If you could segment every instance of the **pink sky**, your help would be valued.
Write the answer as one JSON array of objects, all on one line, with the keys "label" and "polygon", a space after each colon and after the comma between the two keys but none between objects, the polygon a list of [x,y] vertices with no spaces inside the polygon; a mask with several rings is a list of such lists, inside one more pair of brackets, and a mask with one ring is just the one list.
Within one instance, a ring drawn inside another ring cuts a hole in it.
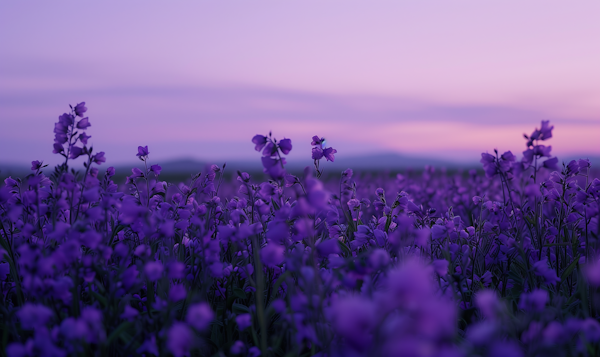
[{"label": "pink sky", "polygon": [[382,152],[395,152],[465,161],[476,160],[480,152],[494,149],[523,151],[522,132],[530,133],[545,118],[555,125],[554,137],[550,142],[556,154],[600,156],[600,21],[600,2],[593,0],[566,3],[562,1],[504,1],[500,3],[412,1],[304,1],[300,2],[118,1],[87,2],[61,1],[0,2],[0,162],[56,161],[51,152],[54,121],[72,104],[86,100],[92,125],[88,132],[96,149],[106,151],[109,163],[132,162],[138,145],[149,145],[154,160],[186,157],[213,160],[256,157],[249,139],[255,134],[273,131],[276,136],[293,138],[292,160],[310,156],[310,136],[321,134],[343,155]]}]

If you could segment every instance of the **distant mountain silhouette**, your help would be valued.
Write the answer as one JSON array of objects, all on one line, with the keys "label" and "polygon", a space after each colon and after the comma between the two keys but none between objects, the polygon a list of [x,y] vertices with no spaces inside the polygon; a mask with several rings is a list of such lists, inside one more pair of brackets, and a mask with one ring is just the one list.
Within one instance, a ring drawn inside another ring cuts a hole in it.
[{"label": "distant mountain silhouette", "polygon": [[[447,160],[428,157],[421,157],[391,153],[382,153],[348,157],[341,155],[337,155],[334,162],[327,162],[322,158],[321,167],[327,172],[342,171],[348,168],[355,170],[387,170],[392,171],[412,168],[418,170],[423,168],[427,165],[442,168],[480,168],[479,158],[466,162],[455,162]],[[214,164],[220,167],[226,162],[227,166],[226,172],[246,171],[251,172],[262,171],[260,157],[250,160],[225,160],[203,161],[192,159],[177,159],[158,163],[162,168],[163,174],[193,174],[199,172],[205,172],[208,166]],[[0,164],[0,177],[10,176],[21,177],[31,173],[28,165]],[[313,166],[313,161],[309,158],[305,160],[289,160],[285,168],[290,171],[301,171],[307,166]],[[600,169],[600,157],[588,157],[584,155],[571,155],[565,158],[559,157],[559,163],[581,158],[589,158],[594,169]],[[118,175],[130,175],[132,167],[141,167],[141,162],[133,162],[129,164],[114,165]],[[103,164],[100,168],[101,172],[110,165]],[[47,174],[51,173],[51,168],[44,169]]]}]

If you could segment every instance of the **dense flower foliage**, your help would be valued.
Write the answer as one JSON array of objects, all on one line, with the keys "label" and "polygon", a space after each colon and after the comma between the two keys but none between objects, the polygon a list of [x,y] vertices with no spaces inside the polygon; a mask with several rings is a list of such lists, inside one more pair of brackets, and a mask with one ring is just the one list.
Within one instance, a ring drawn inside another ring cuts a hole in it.
[{"label": "dense flower foliage", "polygon": [[[315,135],[306,160],[315,164],[298,177],[285,172],[285,157],[292,149],[291,140],[258,135],[252,139],[269,180],[257,183],[248,173],[238,171],[235,182],[224,182],[224,167],[215,166],[185,182],[176,184],[160,181],[161,166],[149,162],[151,153],[147,146],[139,146],[137,156],[143,163],[120,186],[113,181],[115,170],[110,166],[102,175],[97,167],[105,162],[104,152],[95,153],[84,130],[91,127],[84,102],[59,117],[55,127],[54,151],[66,160],[47,175],[42,162],[32,161],[32,173],[23,179],[8,178],[0,191],[0,271],[2,347],[8,356],[129,355],[166,356],[592,356],[600,354],[600,263],[598,250],[600,179],[591,177],[589,160],[572,161],[561,166],[544,142],[552,137],[553,128],[547,121],[526,138],[522,160],[510,152],[481,155],[485,177],[476,173],[449,175],[427,166],[421,175],[399,175],[393,179],[343,172],[337,180],[319,181],[327,161],[333,161],[337,150],[325,146],[325,140]],[[73,170],[68,164],[83,156],[83,171]]]}]

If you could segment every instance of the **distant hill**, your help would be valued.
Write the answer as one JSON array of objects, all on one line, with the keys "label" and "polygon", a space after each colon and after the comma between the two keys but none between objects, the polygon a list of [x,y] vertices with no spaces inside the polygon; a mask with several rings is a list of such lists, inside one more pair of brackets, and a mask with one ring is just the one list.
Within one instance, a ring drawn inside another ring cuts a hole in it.
[{"label": "distant hill", "polygon": [[[442,168],[481,168],[478,159],[468,162],[457,162],[427,157],[420,157],[391,153],[382,153],[348,157],[341,155],[336,157],[335,162],[326,162],[323,158],[321,166],[327,172],[342,171],[348,168],[367,171],[382,170],[394,171],[412,168],[418,170],[423,168],[427,165]],[[159,162],[163,173],[167,175],[187,175],[205,171],[208,165],[215,164],[221,167],[225,161],[227,165],[226,171],[230,173],[241,171],[255,172],[262,171],[260,157],[252,160],[231,160],[227,161],[217,160],[211,162],[192,159],[181,159]],[[24,176],[30,173],[29,165],[0,164],[0,177],[14,176],[15,177]],[[288,161],[286,168],[290,171],[301,171],[307,166],[313,166],[313,161],[309,159],[300,161]],[[132,167],[141,167],[139,162],[134,162],[130,164],[114,165],[118,175],[130,175]],[[592,168],[600,169],[600,157],[589,157],[592,163]],[[565,158],[559,158],[560,162],[586,157],[582,155]],[[103,169],[109,165],[102,165]]]}]

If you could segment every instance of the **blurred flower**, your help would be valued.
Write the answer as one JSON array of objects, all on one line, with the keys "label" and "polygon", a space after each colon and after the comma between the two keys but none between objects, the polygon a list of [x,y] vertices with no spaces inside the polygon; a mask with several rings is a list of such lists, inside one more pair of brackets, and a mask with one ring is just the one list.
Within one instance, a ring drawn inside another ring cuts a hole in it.
[{"label": "blurred flower", "polygon": [[375,312],[375,307],[371,301],[358,296],[350,296],[337,301],[333,307],[333,327],[338,334],[345,339],[344,341],[358,351],[362,352],[366,350],[370,344],[372,338],[371,334],[372,330],[375,326],[376,317]]},{"label": "blurred flower", "polygon": [[340,253],[340,249],[339,244],[337,239],[329,239],[319,243],[316,247],[316,248],[321,256],[326,257],[330,255],[331,254],[336,254]]},{"label": "blurred flower", "polygon": [[260,257],[262,262],[267,266],[272,268],[277,266],[283,263],[284,259],[285,248],[281,245],[274,243],[270,243],[263,247],[260,251]]},{"label": "blurred flower", "polygon": [[139,311],[135,309],[128,305],[126,305],[124,311],[121,315],[120,317],[126,320],[132,320],[139,315]]},{"label": "blurred flower", "polygon": [[592,262],[586,266],[585,266],[583,270],[584,274],[587,279],[589,284],[592,286],[596,287],[600,286],[600,261],[594,261],[596,262]]},{"label": "blurred flower", "polygon": [[501,304],[497,295],[493,290],[483,290],[478,293],[475,297],[476,306],[480,309],[481,312],[484,317],[490,319],[494,319],[498,314],[500,310]]},{"label": "blurred flower", "polygon": [[151,261],[147,263],[146,262],[145,268],[144,270],[148,279],[153,282],[159,279],[162,275],[163,270],[163,266],[161,262],[157,261]]},{"label": "blurred flower", "polygon": [[29,330],[33,329],[42,328],[44,327],[53,315],[52,310],[40,304],[25,303],[17,313],[22,328]]},{"label": "blurred flower", "polygon": [[543,167],[552,171],[558,171],[560,170],[557,164],[558,164],[558,160],[556,157],[545,160],[543,163]]},{"label": "blurred flower", "polygon": [[448,274],[448,268],[449,264],[448,260],[442,259],[436,259],[438,260],[434,260],[432,264],[436,273],[441,276],[444,276]]},{"label": "blurred flower", "polygon": [[237,324],[240,331],[244,330],[252,325],[252,318],[250,314],[246,313],[247,314],[241,314],[236,317],[236,324]]},{"label": "blurred flower", "polygon": [[214,318],[214,313],[210,306],[204,302],[191,305],[188,309],[186,317],[186,322],[198,330],[204,330],[209,327],[210,324]]},{"label": "blurred flower", "polygon": [[544,290],[536,289],[529,293],[522,293],[520,299],[519,304],[519,308],[527,311],[531,311],[538,312],[544,309],[546,304],[549,300],[548,292]]},{"label": "blurred flower", "polygon": [[192,346],[193,340],[193,335],[191,331],[188,326],[184,323],[180,322],[175,322],[168,331],[167,336],[166,342],[168,348],[175,357],[182,357],[188,354]]},{"label": "blurred flower", "polygon": [[185,299],[187,294],[185,286],[181,284],[174,284],[169,291],[169,300],[173,302],[176,302]]},{"label": "blurred flower", "polygon": [[231,345],[230,353],[234,355],[242,354],[244,352],[245,348],[245,346],[243,342],[239,340],[238,340],[234,342],[232,346]]},{"label": "blurred flower", "polygon": [[549,267],[548,263],[547,258],[545,258],[533,264],[533,269],[536,275],[540,276],[544,278],[546,283],[551,284],[555,284],[561,280],[557,276],[555,270]]}]

